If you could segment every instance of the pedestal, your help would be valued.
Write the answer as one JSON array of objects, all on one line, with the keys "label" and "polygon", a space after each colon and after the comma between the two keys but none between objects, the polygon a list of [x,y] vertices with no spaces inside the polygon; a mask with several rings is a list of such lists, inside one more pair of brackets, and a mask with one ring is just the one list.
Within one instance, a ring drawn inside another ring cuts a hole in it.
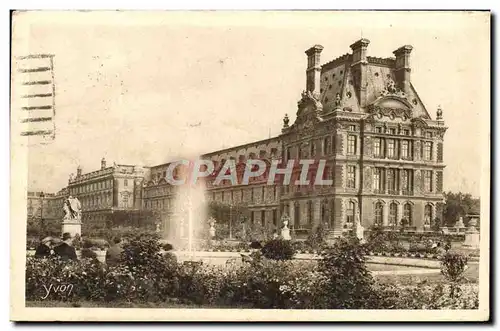
[{"label": "pedestal", "polygon": [[62,233],[70,233],[73,238],[74,238],[77,233],[80,237],[81,235],[81,222],[77,221],[68,220],[64,220],[62,223]]},{"label": "pedestal", "polygon": [[282,238],[284,240],[291,240],[290,231],[290,229],[285,227],[286,228],[283,228],[281,232]]},{"label": "pedestal", "polygon": [[480,242],[480,234],[476,229],[474,226],[470,226],[467,230],[465,234],[465,239],[463,245],[464,247],[476,249],[479,248]]}]

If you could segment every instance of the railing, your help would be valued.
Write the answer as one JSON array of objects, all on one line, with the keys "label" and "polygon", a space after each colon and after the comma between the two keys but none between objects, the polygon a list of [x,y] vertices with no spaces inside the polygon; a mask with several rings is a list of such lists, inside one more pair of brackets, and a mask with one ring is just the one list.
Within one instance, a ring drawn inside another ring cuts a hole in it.
[{"label": "railing", "polygon": [[413,194],[413,190],[403,190],[402,193],[404,195],[412,196]]},{"label": "railing", "polygon": [[399,191],[398,190],[390,189],[389,188],[388,193],[394,195],[399,195]]}]

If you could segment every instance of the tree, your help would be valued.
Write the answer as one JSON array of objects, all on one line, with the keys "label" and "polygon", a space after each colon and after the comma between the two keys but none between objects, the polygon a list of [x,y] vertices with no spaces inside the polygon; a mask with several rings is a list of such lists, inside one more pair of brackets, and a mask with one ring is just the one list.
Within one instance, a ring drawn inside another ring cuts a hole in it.
[{"label": "tree", "polygon": [[465,217],[467,214],[474,213],[479,209],[480,199],[474,199],[468,192],[467,194],[460,192],[456,193],[448,192],[444,194],[445,199],[444,212],[443,210],[444,225],[449,226],[454,226],[459,217]]}]

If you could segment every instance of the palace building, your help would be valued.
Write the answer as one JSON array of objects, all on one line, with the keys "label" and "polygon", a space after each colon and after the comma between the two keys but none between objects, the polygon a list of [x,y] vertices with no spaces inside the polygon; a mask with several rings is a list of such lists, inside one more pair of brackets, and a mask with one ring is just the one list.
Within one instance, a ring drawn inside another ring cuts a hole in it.
[{"label": "palace building", "polygon": [[[298,103],[295,120],[292,124],[286,114],[283,120],[282,132],[279,136],[202,155],[201,159],[212,160],[217,170],[228,160],[234,160],[239,174],[247,159],[276,160],[285,163],[290,160],[308,159],[327,160],[325,177],[334,181],[331,186],[300,185],[267,185],[266,174],[251,181],[249,185],[213,185],[208,180],[206,194],[207,199],[231,206],[243,205],[250,211],[249,222],[273,228],[279,228],[281,215],[288,214],[293,231],[308,233],[320,223],[326,224],[333,236],[339,236],[358,219],[365,228],[377,224],[381,226],[398,226],[402,222],[419,232],[430,226],[435,218],[442,218],[443,198],[443,139],[446,129],[442,116],[442,110],[438,108],[434,120],[411,82],[410,60],[413,46],[402,46],[393,52],[394,57],[381,58],[368,56],[369,41],[361,38],[350,46],[352,52],[321,65],[320,57],[323,47],[317,44],[306,51],[307,61],[305,88]],[[76,196],[82,201],[84,217],[98,220],[116,209],[137,209],[158,211],[162,216],[163,227],[174,234],[179,231],[172,216],[173,203],[177,188],[166,181],[168,163],[146,168],[127,166],[103,167],[93,173],[82,175],[80,169],[75,178],[71,178],[68,186],[69,194]]]}]

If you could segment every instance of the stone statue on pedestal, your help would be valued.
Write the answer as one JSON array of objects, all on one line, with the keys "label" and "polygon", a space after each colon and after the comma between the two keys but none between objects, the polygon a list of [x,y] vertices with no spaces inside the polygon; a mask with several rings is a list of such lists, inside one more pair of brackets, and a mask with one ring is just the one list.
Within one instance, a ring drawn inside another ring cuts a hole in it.
[{"label": "stone statue on pedestal", "polygon": [[291,240],[290,231],[290,230],[288,227],[289,219],[288,215],[284,214],[282,218],[283,226],[282,230],[281,231],[281,236],[283,240]]},{"label": "stone statue on pedestal", "polygon": [[459,217],[459,219],[457,222],[456,221],[455,228],[464,228],[465,226],[463,222],[463,217]]},{"label": "stone statue on pedestal", "polygon": [[81,220],[82,216],[81,203],[77,198],[70,195],[64,202],[63,207],[65,214],[62,223],[62,233],[70,233],[73,238],[76,234],[81,235]]},{"label": "stone statue on pedestal", "polygon": [[216,232],[215,226],[214,226],[216,222],[212,217],[211,219],[209,219],[210,228],[209,230],[209,234],[211,239],[215,238]]},{"label": "stone statue on pedestal", "polygon": [[357,209],[355,217],[354,229],[356,237],[362,242],[364,241],[364,228],[361,224],[360,219],[360,214],[359,209]]}]

